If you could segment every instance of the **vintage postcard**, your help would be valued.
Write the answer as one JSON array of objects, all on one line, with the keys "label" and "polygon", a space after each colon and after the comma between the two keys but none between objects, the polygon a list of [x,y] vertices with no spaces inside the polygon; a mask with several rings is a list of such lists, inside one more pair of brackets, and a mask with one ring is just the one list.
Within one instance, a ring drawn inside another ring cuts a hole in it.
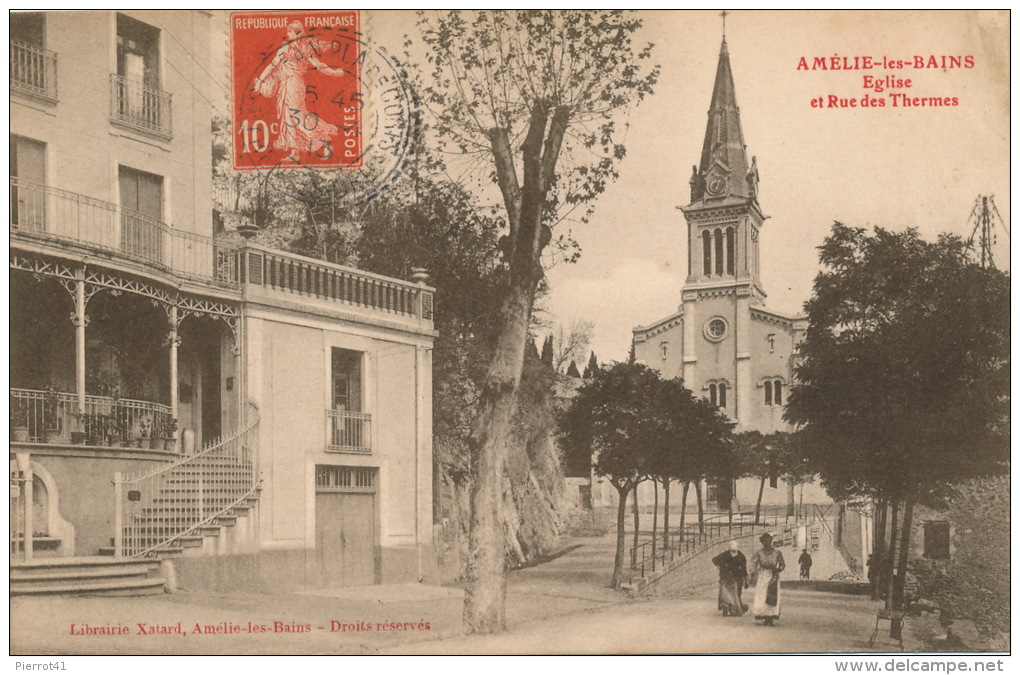
[{"label": "vintage postcard", "polygon": [[785,654],[784,669],[940,670],[949,651],[956,670],[1002,670],[1010,649],[1009,517],[1010,19],[1009,11],[391,11],[338,9],[10,12],[10,668],[70,670],[81,655],[636,654]]}]

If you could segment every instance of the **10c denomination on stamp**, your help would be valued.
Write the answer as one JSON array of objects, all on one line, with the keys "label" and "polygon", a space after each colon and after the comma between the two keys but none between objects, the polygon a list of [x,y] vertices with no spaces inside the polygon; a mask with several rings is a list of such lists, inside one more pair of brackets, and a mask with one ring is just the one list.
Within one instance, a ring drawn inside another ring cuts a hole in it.
[{"label": "10c denomination on stamp", "polygon": [[359,168],[363,162],[363,112],[365,105],[362,86],[363,46],[361,38],[359,12],[355,10],[305,12],[254,12],[232,13],[230,23],[233,166],[238,170],[296,167],[341,169]]}]

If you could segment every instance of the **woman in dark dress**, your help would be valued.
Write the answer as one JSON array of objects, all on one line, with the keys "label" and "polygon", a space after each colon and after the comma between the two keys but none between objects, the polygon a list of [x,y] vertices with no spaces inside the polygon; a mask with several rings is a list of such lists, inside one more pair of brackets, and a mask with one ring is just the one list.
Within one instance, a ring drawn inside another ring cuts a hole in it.
[{"label": "woman in dark dress", "polygon": [[745,555],[740,551],[736,541],[731,541],[727,550],[714,557],[712,561],[719,569],[719,586],[718,607],[722,612],[724,616],[741,616],[748,608],[742,602],[742,591],[747,585],[748,575]]}]

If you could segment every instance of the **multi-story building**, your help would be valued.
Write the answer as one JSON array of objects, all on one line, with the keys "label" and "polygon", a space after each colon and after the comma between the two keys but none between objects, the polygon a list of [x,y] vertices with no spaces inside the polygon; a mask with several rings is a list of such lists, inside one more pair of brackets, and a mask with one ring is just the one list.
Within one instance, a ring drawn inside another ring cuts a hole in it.
[{"label": "multi-story building", "polygon": [[364,584],[422,577],[431,541],[431,363],[433,291],[421,277],[407,282],[278,251],[213,230],[211,118],[216,87],[210,66],[210,15],[199,11],[13,13],[10,34],[10,191],[12,578],[64,558],[48,588],[68,582],[59,576],[86,557],[173,559],[182,586],[267,584],[279,587]]},{"label": "multi-story building", "polygon": [[[665,318],[633,329],[634,359],[659,371],[666,377],[681,377],[688,388],[712,401],[736,423],[736,431],[757,430],[766,433],[790,429],[781,416],[793,377],[797,346],[806,328],[806,318],[780,312],[766,307],[759,244],[766,218],[758,202],[759,176],[755,157],[748,161],[727,46],[723,38],[699,164],[695,166],[690,181],[690,202],[681,208],[687,220],[687,276],[678,310]],[[806,504],[830,501],[821,489],[811,484],[793,486],[777,475],[770,476],[761,501],[765,504],[780,505],[803,499]],[[707,499],[711,506],[726,510],[734,496],[739,506],[754,505],[758,496],[759,480],[741,480],[732,485],[726,480],[707,483]]]}]

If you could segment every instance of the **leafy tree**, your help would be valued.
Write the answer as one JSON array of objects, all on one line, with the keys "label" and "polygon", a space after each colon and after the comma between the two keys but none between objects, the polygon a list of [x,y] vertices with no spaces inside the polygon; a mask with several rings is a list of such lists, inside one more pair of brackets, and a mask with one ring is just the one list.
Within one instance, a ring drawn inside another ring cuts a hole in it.
[{"label": "leafy tree", "polygon": [[625,564],[625,528],[627,497],[647,475],[647,459],[653,446],[662,443],[661,435],[665,426],[661,417],[655,417],[654,406],[661,383],[658,373],[642,365],[615,364],[598,372],[590,379],[584,382],[560,420],[561,441],[566,448],[593,453],[594,458],[593,469],[597,475],[606,477],[618,493],[617,542],[612,585],[617,588],[624,582]]},{"label": "leafy tree", "polygon": [[774,432],[766,435],[754,429],[736,434],[734,446],[736,457],[736,477],[759,477],[759,486],[754,514],[755,522],[759,522],[761,506],[766,481],[789,473],[791,466],[800,465],[799,459],[794,459],[791,454],[790,434],[786,432]]},{"label": "leafy tree", "polygon": [[583,373],[583,379],[590,379],[599,368],[599,365],[594,351],[592,351],[588,362]]},{"label": "leafy tree", "polygon": [[420,14],[419,29],[431,70],[431,83],[420,90],[433,115],[435,128],[447,145],[464,153],[477,153],[490,165],[503,202],[507,228],[500,247],[508,275],[500,297],[501,323],[493,356],[483,387],[474,430],[470,441],[472,526],[464,618],[468,633],[500,632],[505,629],[505,564],[501,544],[503,527],[498,514],[510,421],[523,366],[525,348],[536,291],[543,277],[542,255],[553,240],[553,227],[569,210],[591,203],[616,174],[615,163],[624,156],[614,116],[651,93],[659,70],[646,64],[652,47],[636,48],[631,39],[641,23],[621,12],[543,11]]},{"label": "leafy tree", "polygon": [[966,480],[1002,474],[1008,470],[1010,287],[1008,274],[970,263],[963,242],[945,234],[934,243],[924,241],[913,228],[897,234],[877,227],[873,233],[836,223],[820,249],[821,271],[815,280],[813,296],[806,305],[809,324],[786,413],[787,420],[802,426],[810,465],[834,498],[863,497],[886,501],[892,508],[893,534],[898,513],[902,509],[901,541],[890,547],[890,563],[895,550],[898,579],[890,600],[892,607],[901,607],[914,505],[942,508],[955,493],[954,486]]}]

